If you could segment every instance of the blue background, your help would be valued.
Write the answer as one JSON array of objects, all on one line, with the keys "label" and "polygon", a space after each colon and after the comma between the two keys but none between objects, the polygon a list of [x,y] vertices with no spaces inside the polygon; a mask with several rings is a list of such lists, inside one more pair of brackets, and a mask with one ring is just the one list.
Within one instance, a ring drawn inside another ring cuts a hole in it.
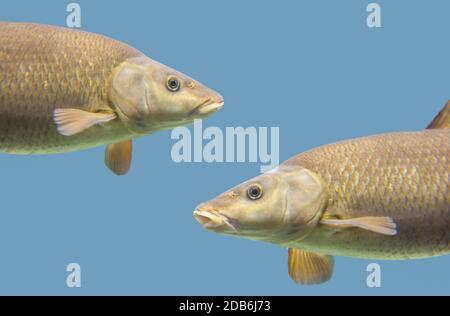
[{"label": "blue background", "polygon": [[[366,265],[372,261],[336,257],[334,278],[321,286],[297,286],[289,278],[287,272],[287,250],[271,245],[222,236],[204,231],[191,215],[196,205],[259,173],[259,163],[174,164],[169,153],[174,142],[167,130],[135,141],[132,171],[126,177],[116,177],[103,166],[103,148],[61,155],[39,156],[0,155],[1,176],[0,245],[0,294],[108,294],[219,295],[400,294],[450,294],[449,256],[415,261],[380,262],[382,270],[382,288],[370,290],[366,285]],[[203,126],[280,126],[280,161],[311,148],[338,140],[390,131],[423,129],[450,97],[449,1],[378,1],[382,7],[382,29],[369,29],[366,25],[366,5],[371,1],[206,1],[81,1],[83,29],[112,37],[130,44],[149,56],[193,77],[222,93],[226,101],[223,109],[205,122]],[[65,26],[67,1],[17,1],[1,2],[0,20],[35,22]],[[66,265],[71,262],[80,263],[82,271],[82,287],[77,289],[66,287]]]}]

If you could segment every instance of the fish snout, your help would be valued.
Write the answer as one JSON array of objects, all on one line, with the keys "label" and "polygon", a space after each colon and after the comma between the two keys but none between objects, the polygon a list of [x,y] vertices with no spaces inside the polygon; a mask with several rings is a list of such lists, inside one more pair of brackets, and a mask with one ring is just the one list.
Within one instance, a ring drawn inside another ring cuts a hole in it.
[{"label": "fish snout", "polygon": [[224,225],[224,223],[223,219],[212,212],[207,210],[202,210],[196,209],[193,214],[196,220],[206,229],[211,229],[220,227]]},{"label": "fish snout", "polygon": [[218,94],[216,96],[212,98],[212,102],[218,107],[218,109],[222,108],[224,104],[224,99],[221,94],[216,93]]},{"label": "fish snout", "polygon": [[223,107],[224,103],[223,99],[212,99],[199,108],[198,113],[200,115],[210,115],[218,111]]},{"label": "fish snout", "polygon": [[222,96],[221,95],[217,93],[212,96],[209,97],[199,105],[194,108],[194,109],[190,111],[189,116],[193,116],[204,117],[208,116],[218,111],[222,108],[224,104],[224,100]]},{"label": "fish snout", "polygon": [[205,229],[212,230],[223,233],[229,232],[232,233],[238,233],[238,225],[237,221],[230,218],[226,216],[215,210],[209,208],[204,203],[196,208],[193,214],[195,218]]}]

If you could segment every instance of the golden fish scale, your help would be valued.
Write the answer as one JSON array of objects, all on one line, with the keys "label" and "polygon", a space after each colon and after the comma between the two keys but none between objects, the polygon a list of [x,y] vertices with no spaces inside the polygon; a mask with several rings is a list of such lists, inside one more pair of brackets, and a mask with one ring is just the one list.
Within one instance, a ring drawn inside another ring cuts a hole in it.
[{"label": "golden fish scale", "polygon": [[127,138],[128,133],[119,121],[110,123],[106,127],[96,126],[78,135],[67,137],[58,134],[51,115],[55,108],[75,108],[94,112],[109,107],[108,82],[112,69],[128,58],[142,55],[138,51],[126,45],[103,36],[64,28],[26,23],[10,23],[0,22],[0,151],[14,153],[47,153],[71,151]]},{"label": "golden fish scale", "polygon": [[416,132],[393,133],[351,140],[321,147],[299,155],[285,163],[303,166],[314,171],[322,177],[329,191],[330,198],[325,214],[345,218],[352,218],[366,216],[391,216],[398,225],[398,234],[394,236],[387,236],[354,228],[337,231],[320,224],[309,237],[298,243],[298,248],[335,255],[385,259],[418,258],[450,253],[450,129],[438,129]]}]

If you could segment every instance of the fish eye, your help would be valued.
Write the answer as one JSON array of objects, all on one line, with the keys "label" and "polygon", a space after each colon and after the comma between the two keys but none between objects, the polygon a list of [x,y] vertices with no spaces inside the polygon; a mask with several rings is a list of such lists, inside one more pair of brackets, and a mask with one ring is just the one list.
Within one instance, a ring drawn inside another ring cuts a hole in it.
[{"label": "fish eye", "polygon": [[259,199],[262,195],[262,187],[256,184],[251,186],[250,186],[248,190],[247,189],[247,193],[248,197],[252,200],[256,200]]},{"label": "fish eye", "polygon": [[180,82],[176,77],[172,76],[170,76],[167,80],[167,81],[166,85],[169,91],[175,92],[179,90],[180,88]]}]

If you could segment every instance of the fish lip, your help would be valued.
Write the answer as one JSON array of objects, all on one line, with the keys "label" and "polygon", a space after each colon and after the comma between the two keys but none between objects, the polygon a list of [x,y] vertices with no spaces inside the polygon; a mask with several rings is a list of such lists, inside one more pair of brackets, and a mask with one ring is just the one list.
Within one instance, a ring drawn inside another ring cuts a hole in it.
[{"label": "fish lip", "polygon": [[223,221],[217,221],[217,216],[211,212],[210,211],[202,210],[195,210],[193,214],[195,218],[204,228],[209,229],[219,227],[223,225]]},{"label": "fish lip", "polygon": [[189,112],[188,115],[190,117],[196,115],[205,116],[213,113],[216,112],[222,108],[224,104],[224,100],[222,99],[208,99],[202,103]]},{"label": "fish lip", "polygon": [[195,218],[206,230],[226,231],[228,227],[232,232],[239,233],[233,220],[222,214],[216,211],[212,210],[208,210],[196,209],[193,213]]}]

